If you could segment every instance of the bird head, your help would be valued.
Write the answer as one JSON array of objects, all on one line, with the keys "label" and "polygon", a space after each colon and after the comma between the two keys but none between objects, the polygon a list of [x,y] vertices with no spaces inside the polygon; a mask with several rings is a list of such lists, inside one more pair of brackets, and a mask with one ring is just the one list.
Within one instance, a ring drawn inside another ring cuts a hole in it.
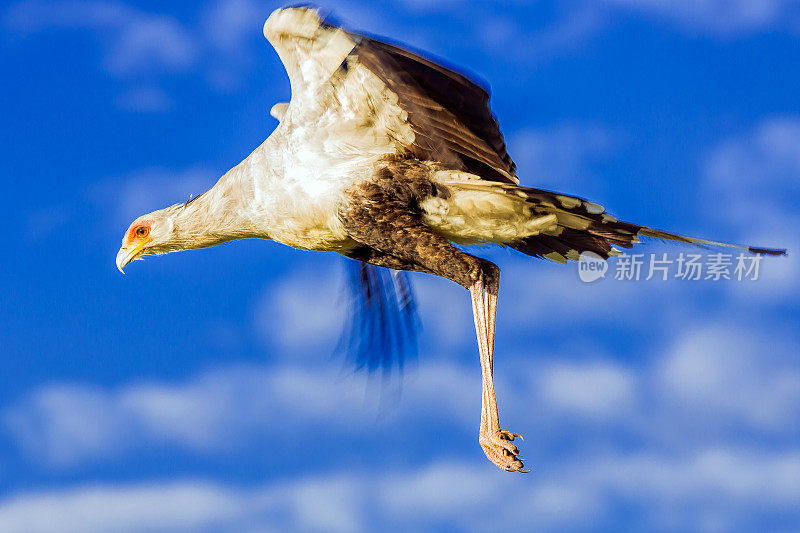
[{"label": "bird head", "polygon": [[179,245],[175,242],[174,231],[173,211],[175,206],[138,217],[129,227],[122,240],[122,245],[116,257],[116,266],[124,274],[123,268],[132,261],[140,259],[146,256],[180,249]]}]

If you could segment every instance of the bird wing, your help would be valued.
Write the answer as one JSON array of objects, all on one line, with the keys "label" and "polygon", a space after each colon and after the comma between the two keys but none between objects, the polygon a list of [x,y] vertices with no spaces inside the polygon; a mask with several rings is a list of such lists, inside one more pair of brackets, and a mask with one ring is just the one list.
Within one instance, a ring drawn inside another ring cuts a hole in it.
[{"label": "bird wing", "polygon": [[[433,161],[449,169],[469,172],[486,180],[517,184],[515,164],[508,154],[498,123],[489,106],[489,91],[462,74],[403,48],[374,38],[346,31],[323,20],[316,10],[305,8],[289,8],[275,11],[265,23],[264,34],[277,51],[289,75],[292,93],[291,107],[309,109],[324,107],[330,113],[332,107],[337,108],[343,122],[356,120],[355,126],[364,139],[376,146],[386,139],[395,153],[410,154],[424,161]],[[306,122],[315,119],[318,115],[305,113]]]},{"label": "bird wing", "polygon": [[327,24],[321,19],[317,11],[309,8],[287,8],[274,11],[269,17],[264,26],[264,35],[277,52],[289,76],[293,100],[313,100],[320,87],[327,82],[357,44],[344,30]]}]

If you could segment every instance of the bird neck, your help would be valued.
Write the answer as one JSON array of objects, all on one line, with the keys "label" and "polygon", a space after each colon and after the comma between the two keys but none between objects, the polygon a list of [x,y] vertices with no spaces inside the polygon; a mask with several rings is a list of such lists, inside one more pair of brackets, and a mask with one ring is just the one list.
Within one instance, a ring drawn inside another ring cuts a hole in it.
[{"label": "bird neck", "polygon": [[250,221],[243,215],[246,211],[240,187],[235,175],[238,169],[234,168],[221,178],[211,189],[183,204],[172,206],[175,211],[172,217],[173,225],[173,237],[175,244],[180,249],[204,248],[236,239],[255,237]]}]

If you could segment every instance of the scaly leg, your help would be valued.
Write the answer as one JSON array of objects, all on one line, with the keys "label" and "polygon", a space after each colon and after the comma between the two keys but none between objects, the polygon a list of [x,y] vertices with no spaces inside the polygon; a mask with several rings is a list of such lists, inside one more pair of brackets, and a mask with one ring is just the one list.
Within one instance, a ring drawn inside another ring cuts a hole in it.
[{"label": "scaly leg", "polygon": [[[488,326],[488,341],[490,357],[489,356],[490,368],[493,377],[493,362],[495,335],[496,315],[499,290],[499,277],[500,273],[499,269],[493,268],[489,268],[492,272],[487,274],[485,280],[485,301]],[[501,436],[507,440],[512,441],[517,437],[524,440],[521,434],[509,432],[505,430],[501,430]],[[486,414],[486,408],[482,408],[482,420]],[[487,266],[494,266],[490,264]]]},{"label": "scaly leg", "polygon": [[470,287],[474,319],[478,341],[483,381],[482,408],[479,441],[487,457],[500,468],[509,471],[529,472],[523,469],[523,464],[519,457],[517,447],[510,442],[520,435],[500,429],[499,416],[493,382],[493,351],[495,316],[499,279],[489,280],[488,287],[484,287],[484,275]]}]

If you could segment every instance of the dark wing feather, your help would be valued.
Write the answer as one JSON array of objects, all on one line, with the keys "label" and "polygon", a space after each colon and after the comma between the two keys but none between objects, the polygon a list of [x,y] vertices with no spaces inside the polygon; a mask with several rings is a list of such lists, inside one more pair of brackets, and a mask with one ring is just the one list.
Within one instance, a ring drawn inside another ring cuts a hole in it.
[{"label": "dark wing feather", "polygon": [[397,95],[400,106],[408,113],[408,121],[415,134],[415,142],[406,148],[419,159],[439,162],[451,169],[469,172],[491,181],[518,183],[515,173],[515,164],[508,154],[497,120],[490,110],[488,91],[465,76],[403,48],[366,36],[350,34],[358,43],[351,53],[349,60],[357,60],[372,72]]},{"label": "dark wing feather", "polygon": [[349,259],[347,265],[348,284],[350,289],[350,307],[347,317],[348,321],[339,344],[339,350],[354,360],[357,369],[372,372],[379,370],[387,373],[395,368],[402,369],[407,359],[416,357],[418,323],[412,286],[406,272],[392,270]]}]

